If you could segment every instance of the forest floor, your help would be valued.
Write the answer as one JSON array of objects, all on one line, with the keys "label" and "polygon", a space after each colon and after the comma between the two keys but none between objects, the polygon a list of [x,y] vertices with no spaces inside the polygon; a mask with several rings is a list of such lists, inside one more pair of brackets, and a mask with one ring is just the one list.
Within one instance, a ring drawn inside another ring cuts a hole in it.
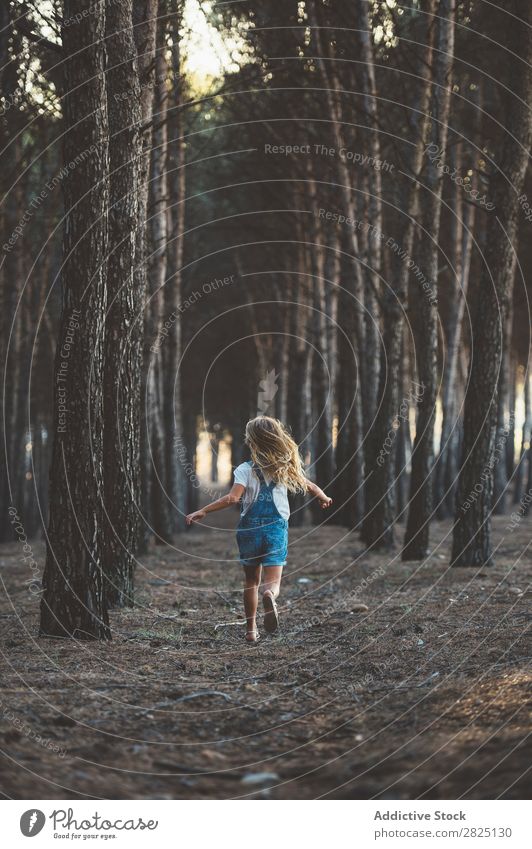
[{"label": "forest floor", "polygon": [[[114,640],[105,645],[38,638],[38,601],[29,591],[21,546],[13,543],[0,548],[0,572],[3,582],[0,616],[3,663],[0,714],[0,788],[4,797],[37,799],[232,798],[525,798],[530,759],[525,750],[529,725],[530,669],[530,545],[530,518],[509,533],[507,517],[494,519],[497,565],[480,571],[448,568],[452,526],[447,522],[433,524],[431,556],[423,563],[401,564],[399,555],[365,554],[355,534],[335,526],[293,529],[281,600],[282,629],[252,646],[242,641],[240,572],[231,527],[237,521],[234,513],[215,515],[222,530],[197,526],[180,542],[185,552],[157,546],[137,569],[137,607],[111,613]],[[35,558],[43,565],[43,545],[33,544]],[[367,604],[368,612],[356,612],[359,601]]]}]

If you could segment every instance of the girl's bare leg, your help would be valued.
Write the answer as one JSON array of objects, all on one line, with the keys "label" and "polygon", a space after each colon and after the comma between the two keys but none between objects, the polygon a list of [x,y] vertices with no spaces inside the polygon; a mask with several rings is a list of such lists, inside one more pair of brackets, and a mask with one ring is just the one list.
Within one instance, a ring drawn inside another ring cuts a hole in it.
[{"label": "girl's bare leg", "polygon": [[266,566],[263,570],[263,593],[268,592],[272,594],[275,600],[279,594],[283,568],[282,566]]},{"label": "girl's bare leg", "polygon": [[244,591],[243,595],[246,620],[246,638],[249,641],[255,641],[258,635],[256,623],[256,618],[258,603],[258,593],[261,577],[261,565],[256,566],[244,566]]},{"label": "girl's bare leg", "polygon": [[263,605],[265,613],[264,618],[264,625],[267,632],[272,633],[277,630],[279,623],[279,619],[275,600],[279,595],[283,566],[266,566],[263,571],[264,578],[263,583]]}]

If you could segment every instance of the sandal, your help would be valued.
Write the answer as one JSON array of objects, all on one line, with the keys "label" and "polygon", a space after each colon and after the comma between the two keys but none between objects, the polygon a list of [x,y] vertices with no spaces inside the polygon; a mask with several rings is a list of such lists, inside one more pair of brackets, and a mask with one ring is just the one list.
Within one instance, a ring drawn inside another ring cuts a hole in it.
[{"label": "sandal", "polygon": [[267,590],[263,595],[264,623],[265,630],[269,633],[273,633],[279,628],[279,616],[275,599],[271,591]]},{"label": "sandal", "polygon": [[245,636],[245,640],[250,643],[256,643],[259,641],[260,637],[259,633],[257,629],[249,631],[247,631]]}]

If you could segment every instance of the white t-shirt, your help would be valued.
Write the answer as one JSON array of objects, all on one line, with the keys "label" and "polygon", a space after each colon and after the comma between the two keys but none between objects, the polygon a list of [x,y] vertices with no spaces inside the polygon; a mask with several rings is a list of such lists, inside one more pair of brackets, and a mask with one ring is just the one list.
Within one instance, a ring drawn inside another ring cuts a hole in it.
[{"label": "white t-shirt", "polygon": [[[249,462],[244,462],[234,469],[234,483],[243,485],[245,488],[242,505],[242,515],[245,515],[257,498],[260,491],[260,483],[257,476]],[[283,519],[288,520],[290,515],[290,511],[286,486],[277,483],[273,488],[273,499],[275,506]],[[270,477],[263,473],[265,481],[269,485],[271,481]]]}]

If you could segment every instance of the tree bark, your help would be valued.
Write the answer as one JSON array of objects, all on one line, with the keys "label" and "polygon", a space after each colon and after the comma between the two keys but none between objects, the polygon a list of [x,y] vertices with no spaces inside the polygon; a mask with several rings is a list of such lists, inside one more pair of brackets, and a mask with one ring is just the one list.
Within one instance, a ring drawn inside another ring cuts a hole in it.
[{"label": "tree bark", "polygon": [[[507,480],[511,481],[513,475],[515,470],[515,447],[516,431],[515,427],[517,392],[517,360],[515,354],[511,349],[512,341],[513,326],[509,323],[508,329],[509,333],[509,361],[508,366],[509,370],[508,381],[508,405],[509,419],[506,458],[506,472]],[[513,314],[513,307],[511,311]]]},{"label": "tree bark", "polygon": [[[438,503],[438,517],[443,518],[452,513],[454,504],[455,474],[457,467],[456,447],[457,443],[456,434],[459,423],[457,419],[458,399],[458,370],[463,321],[470,273],[475,215],[475,207],[473,203],[463,203],[463,188],[457,180],[454,193],[452,217],[453,264],[449,314],[445,331],[447,346],[442,378],[441,402],[442,408],[442,424],[436,473],[436,488]],[[453,148],[452,165],[459,174],[462,169],[462,152],[460,142]],[[476,157],[472,163],[472,188],[476,189]],[[476,101],[477,115],[480,114],[480,97]]]},{"label": "tree bark", "polygon": [[165,459],[167,441],[163,416],[163,346],[167,340],[161,338],[161,329],[166,318],[164,314],[166,278],[167,273],[168,213],[168,184],[167,165],[168,139],[167,110],[168,106],[166,40],[167,27],[166,4],[160,1],[156,41],[156,70],[153,141],[151,157],[150,204],[150,253],[148,266],[149,298],[147,313],[150,356],[146,365],[147,370],[146,415],[148,419],[152,527],[158,542],[163,542],[171,538],[170,504],[167,489],[167,471]]},{"label": "tree bark", "polygon": [[101,6],[95,11],[90,0],[65,0],[64,19],[80,14],[80,23],[63,29],[65,95],[64,102],[64,159],[66,163],[81,158],[63,181],[66,216],[64,236],[63,305],[54,374],[54,442],[50,482],[50,514],[41,606],[40,634],[85,639],[110,637],[102,567],[103,425],[103,364],[105,331],[108,185],[108,127],[105,82],[105,8]]},{"label": "tree bark", "polygon": [[142,118],[140,102],[140,83],[133,27],[133,0],[106,0],[107,94],[110,139],[109,144],[110,175],[109,180],[109,255],[107,267],[108,311],[106,321],[104,382],[105,536],[104,569],[107,580],[107,595],[110,606],[133,606],[135,552],[138,546],[138,511],[140,506],[140,397],[142,362],[142,323],[139,319],[144,305],[144,298],[135,285],[139,220],[139,172],[142,154],[140,128]]},{"label": "tree bark", "polygon": [[399,409],[397,424],[397,441],[395,477],[397,521],[404,522],[406,518],[406,513],[408,506],[408,497],[412,450],[410,430],[410,412],[411,400],[415,400],[415,394],[412,399],[410,376],[410,349],[409,342],[410,336],[405,325],[403,335],[400,379],[402,403]]},{"label": "tree bark", "polygon": [[[147,283],[147,216],[149,188],[150,155],[152,143],[152,125],[154,92],[156,27],[158,8],[158,0],[135,0],[133,5],[134,31],[141,87],[142,141],[142,152],[139,175],[139,226],[137,230],[135,284],[139,298],[143,304],[142,312],[136,320],[145,326],[147,322],[146,313],[150,306],[146,303]],[[145,339],[141,389],[141,435],[140,439],[141,493],[141,517],[139,517],[139,551],[145,552],[152,532],[151,521],[151,466],[149,453],[148,414],[146,401],[147,389],[146,382],[147,372],[146,363],[149,358],[149,338],[145,331],[139,329]]]},{"label": "tree bark", "polygon": [[182,329],[181,325],[182,275],[184,244],[186,176],[182,73],[180,49],[180,31],[182,23],[183,3],[179,0],[170,0],[170,13],[169,29],[172,41],[171,52],[171,65],[172,75],[168,108],[170,141],[168,158],[169,174],[168,178],[170,199],[168,228],[169,232],[168,253],[168,276],[165,288],[165,312],[173,321],[164,349],[163,397],[166,446],[167,489],[171,504],[171,532],[181,532],[185,529],[186,497],[186,481],[182,465],[179,461],[176,444],[183,434],[181,386]]},{"label": "tree bark", "polygon": [[[366,348],[366,324],[365,301],[366,283],[363,272],[358,234],[356,227],[350,227],[346,233],[345,240],[352,262],[350,271],[349,290],[352,300],[353,329],[357,352],[358,380],[358,390],[353,411],[354,421],[350,430],[359,444],[354,445],[350,463],[342,466],[342,474],[351,476],[353,489],[357,487],[356,480],[364,477],[365,442],[364,425],[371,425],[376,396],[376,385],[369,386],[366,365],[372,361],[371,353],[375,353],[370,345],[369,357]],[[328,114],[336,149],[337,188],[346,214],[353,222],[357,220],[357,208],[353,175],[340,151],[347,147],[345,136],[340,96],[341,88],[334,64],[334,58],[327,42],[328,30],[322,35],[320,11],[315,0],[307,4],[310,23],[313,28],[316,60],[325,90]],[[372,90],[372,68],[367,68],[368,79],[365,86],[366,104],[370,111],[370,121],[376,122],[376,102]],[[362,32],[362,53],[367,61],[371,60],[371,44]],[[362,30],[365,20],[367,25],[367,14],[362,5],[357,10],[357,14],[365,14],[361,22],[356,18],[355,25]],[[357,491],[353,507],[364,497],[363,491]],[[374,310],[375,306],[372,300],[370,309]]]},{"label": "tree bark", "polygon": [[[313,335],[315,351],[314,355],[312,387],[316,413],[314,417],[315,431],[315,453],[312,459],[315,477],[323,488],[328,488],[333,477],[334,457],[332,442],[334,380],[334,361],[337,355],[330,347],[331,338],[329,321],[333,317],[328,315],[328,296],[336,302],[337,291],[327,272],[335,263],[334,256],[332,265],[328,249],[325,245],[320,244],[320,236],[316,223],[317,219],[313,216],[312,251],[313,308],[312,319]],[[308,183],[311,194],[311,206],[317,209],[316,187],[313,179],[309,176]],[[315,502],[313,506],[314,522],[319,523],[323,519],[319,505]]]},{"label": "tree bark", "polygon": [[16,30],[16,9],[8,3],[3,3],[0,10],[0,104],[2,108],[0,123],[0,139],[3,163],[0,179],[3,201],[0,205],[0,232],[3,249],[0,264],[0,296],[1,324],[0,353],[3,371],[2,415],[0,419],[0,442],[4,461],[0,476],[0,541],[12,540],[13,530],[8,514],[8,507],[15,504],[18,509],[16,487],[19,471],[17,464],[20,460],[20,447],[17,443],[21,438],[19,416],[21,391],[22,320],[20,298],[24,279],[24,261],[25,251],[21,234],[14,244],[10,243],[25,206],[24,198],[26,182],[21,173],[22,135],[24,116],[17,103],[17,96],[20,91],[20,67],[22,51],[21,39]]},{"label": "tree bark", "polygon": [[[379,167],[369,167],[367,178],[368,199],[367,204],[367,218],[372,227],[368,229],[367,252],[367,262],[365,272],[365,338],[364,351],[366,384],[364,393],[363,408],[364,430],[366,434],[370,431],[377,406],[377,389],[379,382],[380,363],[379,358],[379,323],[378,298],[381,293],[380,275],[382,260],[382,241],[380,237],[382,230],[382,175]],[[370,4],[363,0],[358,0],[357,13],[360,23],[359,35],[361,62],[359,66],[361,77],[361,87],[364,94],[364,106],[369,126],[369,142],[370,154],[375,163],[381,160],[380,131],[378,120],[378,104],[371,22],[369,12]]]},{"label": "tree bark", "polygon": [[423,5],[426,16],[426,43],[419,51],[416,77],[418,82],[414,90],[416,98],[415,142],[407,156],[410,176],[398,201],[401,217],[398,237],[393,239],[394,247],[390,262],[391,285],[386,288],[382,303],[384,329],[381,352],[381,364],[378,396],[379,406],[369,438],[368,455],[372,461],[366,469],[366,506],[361,535],[368,548],[391,548],[394,543],[394,525],[396,509],[395,492],[395,454],[394,423],[398,414],[399,402],[398,393],[403,327],[418,205],[418,181],[422,166],[430,91],[430,73],[432,49],[432,28],[435,0],[427,0]]},{"label": "tree bark", "polygon": [[527,0],[518,0],[515,5],[520,22],[518,27],[512,27],[507,37],[515,57],[508,69],[510,86],[501,123],[505,130],[499,165],[490,181],[490,195],[495,207],[488,215],[485,259],[479,281],[472,327],[472,345],[468,387],[465,400],[463,457],[458,489],[453,534],[452,564],[456,566],[480,567],[492,563],[491,522],[497,403],[497,381],[501,362],[502,340],[509,301],[512,293],[514,258],[520,195],[523,187],[532,137],[529,106],[532,89],[532,10]]},{"label": "tree bark", "polygon": [[[424,559],[429,549],[429,530],[433,512],[434,427],[437,393],[438,318],[437,303],[439,239],[443,177],[434,154],[427,163],[422,204],[419,264],[421,275],[414,273],[414,282],[420,319],[418,323],[418,375],[421,388],[417,407],[416,430],[412,456],[408,517],[402,556],[403,561]],[[431,108],[430,149],[444,160],[446,155],[454,48],[455,0],[440,0],[436,21],[436,49],[434,53],[434,75]]]},{"label": "tree bark", "polygon": [[[511,347],[511,342],[513,318],[512,302],[510,301],[503,334],[501,364],[498,381],[497,396],[497,410],[496,445],[501,448],[494,467],[493,514],[502,516],[506,511],[507,490],[509,478],[508,467],[508,442],[515,437],[512,418],[510,414]],[[515,266],[512,272],[512,278],[515,273]]]},{"label": "tree bark", "polygon": [[530,362],[523,370],[523,383],[524,419],[523,423],[519,459],[517,466],[513,501],[515,505],[521,502],[523,486],[527,479],[526,470],[526,464],[528,456],[528,446],[531,437],[532,421],[531,386],[531,373]]}]

